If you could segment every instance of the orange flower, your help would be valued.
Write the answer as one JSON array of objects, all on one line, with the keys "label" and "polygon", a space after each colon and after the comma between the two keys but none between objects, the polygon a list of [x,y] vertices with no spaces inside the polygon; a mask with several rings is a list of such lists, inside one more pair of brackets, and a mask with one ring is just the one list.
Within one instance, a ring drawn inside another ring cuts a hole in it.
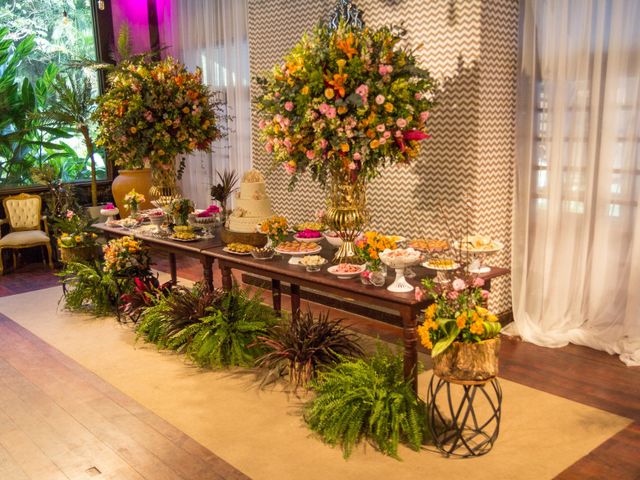
[{"label": "orange flower", "polygon": [[332,79],[325,75],[325,79],[327,84],[331,85],[340,97],[344,97],[346,92],[344,85],[347,79],[348,74],[343,74],[338,73],[334,74]]},{"label": "orange flower", "polygon": [[336,47],[344,53],[350,59],[358,52],[354,47],[354,38],[352,33],[349,33],[345,40],[339,39],[336,43]]},{"label": "orange flower", "polygon": [[465,327],[466,326],[467,318],[467,313],[465,312],[461,313],[456,319],[457,326],[461,329]]}]

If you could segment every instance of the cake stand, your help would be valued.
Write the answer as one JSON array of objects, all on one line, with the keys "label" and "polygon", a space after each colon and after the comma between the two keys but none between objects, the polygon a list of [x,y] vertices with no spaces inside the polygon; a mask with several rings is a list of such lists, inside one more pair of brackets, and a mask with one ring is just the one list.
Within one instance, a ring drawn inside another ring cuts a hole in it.
[{"label": "cake stand", "polygon": [[163,213],[159,215],[157,214],[149,214],[148,217],[152,225],[156,227],[153,233],[158,234],[162,233],[162,231],[161,227],[164,222],[166,217],[164,213]]},{"label": "cake stand", "polygon": [[417,251],[412,248],[392,250],[387,249],[380,253],[380,260],[389,267],[395,269],[396,273],[396,278],[394,282],[386,288],[391,292],[400,293],[411,292],[415,288],[405,280],[405,268],[411,266],[419,264],[422,257],[421,252]]},{"label": "cake stand", "polygon": [[119,209],[117,208],[111,208],[109,209],[101,209],[100,211],[100,215],[107,217],[107,219],[105,223],[108,225],[115,223],[115,216],[119,214]]},{"label": "cake stand", "polygon": [[203,227],[206,233],[201,237],[210,239],[215,237],[214,233],[216,227],[218,223],[217,214],[206,217],[200,217],[196,215],[193,219],[193,225]]},{"label": "cake stand", "polygon": [[474,247],[468,244],[466,245],[459,242],[454,242],[453,247],[462,253],[466,253],[472,257],[472,261],[469,266],[469,272],[476,274],[489,273],[492,269],[484,264],[487,257],[500,251],[505,247],[501,242],[495,241],[491,241],[485,245],[478,247]]}]

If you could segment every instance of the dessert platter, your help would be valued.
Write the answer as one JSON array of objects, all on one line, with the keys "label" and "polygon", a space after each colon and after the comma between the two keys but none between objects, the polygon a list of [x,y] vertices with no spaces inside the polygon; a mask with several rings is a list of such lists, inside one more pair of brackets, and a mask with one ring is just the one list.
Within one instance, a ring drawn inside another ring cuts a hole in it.
[{"label": "dessert platter", "polygon": [[426,238],[418,238],[408,242],[408,246],[416,250],[424,252],[441,252],[446,250],[449,248],[449,244],[446,240],[442,240]]},{"label": "dessert platter", "polygon": [[321,252],[321,247],[318,243],[312,242],[288,241],[279,244],[275,249],[276,253],[285,254],[293,256],[299,256],[315,254]]},{"label": "dessert platter", "polygon": [[349,279],[354,278],[358,276],[365,270],[366,266],[365,264],[361,265],[350,264],[346,263],[342,263],[328,268],[327,271],[329,273],[336,276],[340,279]]},{"label": "dessert platter", "polygon": [[489,236],[477,235],[468,235],[461,240],[454,242],[453,247],[462,253],[472,256],[474,258],[469,267],[469,272],[478,274],[491,272],[491,268],[487,266],[483,265],[486,257],[503,249],[505,247],[501,242],[493,240]]},{"label": "dessert platter", "polygon": [[240,183],[240,187],[235,198],[235,207],[228,220],[227,227],[229,231],[239,233],[256,233],[256,225],[273,215],[270,200],[266,193],[266,189],[264,176],[257,170],[253,169],[245,173]]},{"label": "dessert platter", "polygon": [[301,242],[307,242],[309,243],[314,242],[316,243],[324,237],[320,231],[309,229],[305,229],[293,235],[294,239]]},{"label": "dessert platter", "polygon": [[389,290],[398,293],[414,291],[414,287],[405,280],[405,268],[419,264],[422,260],[422,253],[410,247],[408,248],[402,248],[393,250],[387,249],[380,253],[380,260],[389,267],[395,269],[396,273],[396,278],[394,282],[386,288]]},{"label": "dessert platter", "polygon": [[219,220],[219,216],[220,208],[216,205],[210,205],[207,209],[200,211],[196,211],[190,218],[190,222],[199,227],[204,228],[205,233],[202,238],[214,238],[214,232]]},{"label": "dessert platter", "polygon": [[250,255],[255,248],[254,246],[246,244],[238,243],[229,243],[223,249],[225,252],[238,255]]},{"label": "dessert platter", "polygon": [[322,265],[328,262],[326,259],[318,255],[306,255],[299,261],[299,265],[306,267],[306,271],[311,272],[316,272],[321,270]]},{"label": "dessert platter", "polygon": [[272,259],[275,254],[275,250],[271,247],[266,246],[264,247],[254,247],[250,252],[254,259],[259,260],[267,260]]},{"label": "dessert platter", "polygon": [[185,242],[190,242],[199,240],[200,238],[193,230],[193,228],[189,226],[174,226],[174,233],[168,237],[176,241]]}]

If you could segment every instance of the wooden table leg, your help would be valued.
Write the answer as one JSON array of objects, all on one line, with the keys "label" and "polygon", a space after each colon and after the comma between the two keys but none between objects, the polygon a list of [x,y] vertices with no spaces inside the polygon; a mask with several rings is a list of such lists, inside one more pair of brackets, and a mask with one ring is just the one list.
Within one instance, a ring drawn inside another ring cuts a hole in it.
[{"label": "wooden table leg", "polygon": [[403,325],[404,362],[404,378],[411,382],[415,392],[417,393],[417,363],[418,359],[417,350],[417,325],[416,314],[410,308],[400,311]]},{"label": "wooden table leg", "polygon": [[175,286],[177,283],[177,271],[176,254],[174,253],[169,253],[169,263],[171,279],[171,281]]},{"label": "wooden table leg", "polygon": [[233,285],[232,280],[232,273],[231,268],[225,265],[220,265],[221,272],[222,278],[222,288],[226,291],[227,291],[231,290]]},{"label": "wooden table leg", "polygon": [[300,316],[300,286],[296,284],[290,284],[290,290],[291,308],[292,320],[295,321],[299,320]]},{"label": "wooden table leg", "polygon": [[205,284],[208,290],[212,291],[214,287],[213,280],[213,258],[208,256],[202,256],[200,261],[203,267],[203,275]]},{"label": "wooden table leg", "polygon": [[281,314],[281,284],[280,280],[272,279],[271,282],[272,293],[273,307],[279,317]]}]

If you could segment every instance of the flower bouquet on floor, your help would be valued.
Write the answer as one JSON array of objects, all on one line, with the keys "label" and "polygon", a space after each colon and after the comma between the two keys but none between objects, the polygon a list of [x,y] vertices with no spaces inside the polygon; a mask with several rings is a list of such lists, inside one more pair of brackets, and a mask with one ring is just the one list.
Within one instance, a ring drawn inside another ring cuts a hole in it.
[{"label": "flower bouquet on floor", "polygon": [[67,210],[66,214],[62,217],[56,217],[53,219],[55,231],[58,237],[57,243],[60,250],[60,260],[65,263],[76,261],[91,260],[97,256],[96,243],[97,235],[92,226],[96,220],[77,213],[71,210]]},{"label": "flower bouquet on floor", "polygon": [[150,268],[150,257],[148,251],[140,241],[128,236],[110,240],[103,248],[104,258],[104,272],[109,273],[117,277],[124,278],[147,277],[151,275]]},{"label": "flower bouquet on floor", "polygon": [[501,326],[496,316],[485,307],[490,292],[483,289],[484,281],[481,277],[461,275],[446,283],[435,283],[430,279],[424,279],[422,282],[433,302],[424,312],[424,323],[417,328],[421,342],[426,348],[431,349],[435,374],[449,381],[478,382],[487,381],[498,374],[498,356],[500,344],[499,334],[501,330]]}]

